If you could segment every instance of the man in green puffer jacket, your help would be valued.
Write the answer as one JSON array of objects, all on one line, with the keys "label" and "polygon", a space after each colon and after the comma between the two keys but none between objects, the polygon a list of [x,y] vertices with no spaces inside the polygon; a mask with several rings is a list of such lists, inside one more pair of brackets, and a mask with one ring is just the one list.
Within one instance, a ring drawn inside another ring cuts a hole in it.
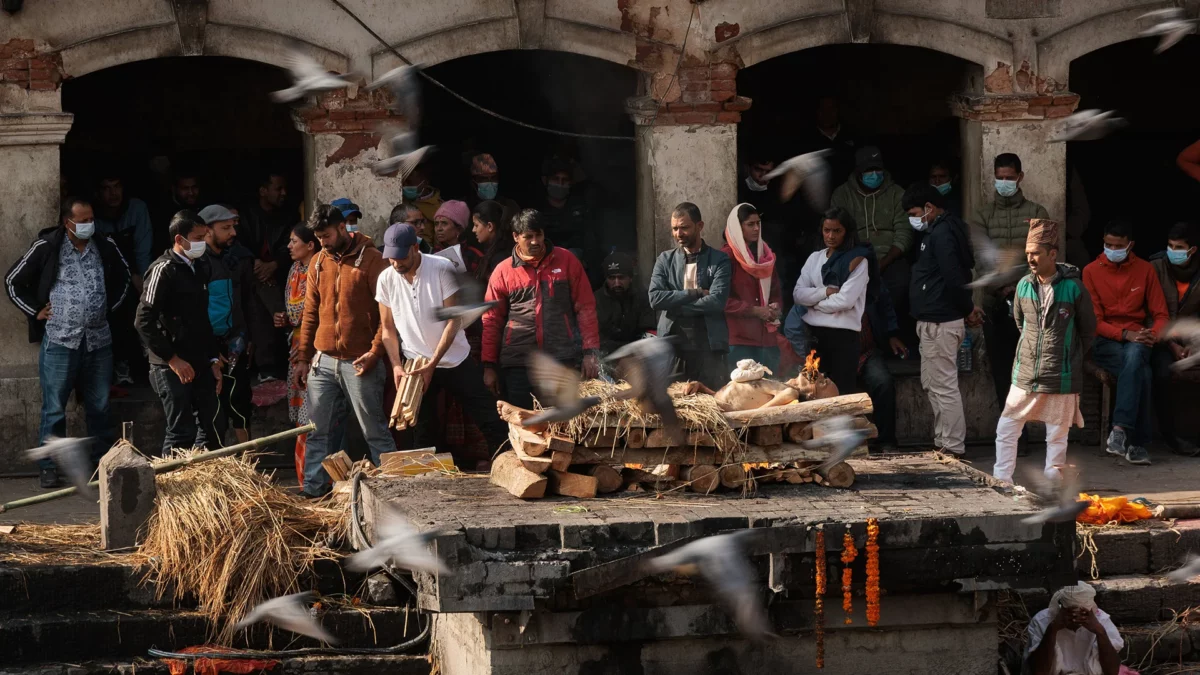
[{"label": "man in green puffer jacket", "polygon": [[1031,272],[1017,283],[1012,315],[1020,331],[1015,365],[1011,372],[1011,388],[1002,401],[1003,410],[997,426],[995,477],[1012,482],[1020,433],[1028,420],[1045,422],[1047,448],[1044,474],[1050,481],[1061,482],[1062,475],[1058,467],[1065,462],[1068,433],[1071,426],[1084,426],[1078,399],[1084,379],[1083,360],[1096,335],[1096,317],[1079,268],[1057,262],[1060,226],[1056,221],[1032,219],[1025,249]]},{"label": "man in green puffer jacket", "polygon": [[871,245],[878,260],[881,277],[897,304],[897,315],[908,317],[908,291],[910,267],[905,255],[911,246],[913,231],[901,203],[904,191],[884,168],[881,152],[875,146],[864,146],[855,153],[855,169],[846,182],[833,191],[830,205],[845,209],[852,215],[859,228],[858,239]]},{"label": "man in green puffer jacket", "polygon": [[[1049,219],[1048,212],[1043,206],[1025,198],[1020,188],[1024,176],[1020,158],[1011,152],[997,155],[994,161],[995,199],[977,208],[968,220],[968,224],[985,230],[989,239],[997,246],[1004,248],[1019,248],[1025,245],[1030,219]],[[999,404],[1002,409],[1008,390],[1013,361],[1019,334],[1010,317],[1009,303],[1015,291],[1015,286],[991,290],[984,289],[976,293],[976,304],[983,308],[985,313],[984,331],[985,345]],[[1028,454],[1025,445],[1026,435],[1022,434],[1021,455]],[[1058,251],[1065,251],[1065,240],[1058,242]]]}]

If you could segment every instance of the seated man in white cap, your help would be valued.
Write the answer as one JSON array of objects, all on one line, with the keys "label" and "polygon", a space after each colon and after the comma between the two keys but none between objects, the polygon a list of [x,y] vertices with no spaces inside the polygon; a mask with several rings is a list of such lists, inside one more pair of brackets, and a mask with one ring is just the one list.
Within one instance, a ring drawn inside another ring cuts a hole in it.
[{"label": "seated man in white cap", "polygon": [[1095,605],[1095,590],[1088,584],[1081,582],[1073,586],[1064,587],[1053,595],[1048,608],[1041,611],[1032,618],[1027,628],[1028,640],[1026,655],[1028,670],[1033,675],[1137,675],[1133,671],[1121,665],[1119,654],[1125,643],[1108,615]]}]

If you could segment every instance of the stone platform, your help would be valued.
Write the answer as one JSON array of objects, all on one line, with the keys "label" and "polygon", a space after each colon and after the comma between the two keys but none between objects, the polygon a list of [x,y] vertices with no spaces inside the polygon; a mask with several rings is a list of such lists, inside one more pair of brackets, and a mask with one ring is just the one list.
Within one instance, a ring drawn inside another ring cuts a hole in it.
[{"label": "stone platform", "polygon": [[[853,489],[837,490],[811,485],[765,485],[753,496],[621,493],[591,500],[550,498],[523,503],[481,478],[434,476],[366,481],[363,502],[368,525],[386,505],[402,510],[419,528],[442,530],[434,545],[454,574],[417,577],[420,606],[435,612],[434,656],[442,673],[541,675],[690,672],[696,674],[807,671],[814,662],[814,527],[825,529],[829,585],[825,600],[826,646],[825,673],[996,673],[997,625],[992,590],[1050,588],[1074,581],[1074,523],[1025,526],[1020,521],[1039,506],[990,488],[981,474],[955,461],[944,462],[929,454],[883,459],[853,460],[858,479]],[[646,559],[696,537],[753,527],[750,554],[779,639],[757,646],[743,639],[704,584],[671,575],[647,577],[642,566]],[[880,520],[881,619],[877,628],[866,627],[864,595],[866,519]],[[854,606],[847,626],[840,599],[842,536],[849,529],[859,550],[853,569]]]}]

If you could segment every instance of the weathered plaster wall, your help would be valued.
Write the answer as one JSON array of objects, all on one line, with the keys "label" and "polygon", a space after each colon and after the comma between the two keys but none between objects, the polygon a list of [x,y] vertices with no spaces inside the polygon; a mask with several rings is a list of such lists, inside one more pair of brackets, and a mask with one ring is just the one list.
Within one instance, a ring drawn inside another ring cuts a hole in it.
[{"label": "weathered plaster wall", "polygon": [[[372,134],[319,134],[312,137],[311,183],[308,194],[311,202],[326,203],[341,197],[351,196],[363,211],[364,217],[359,222],[360,229],[381,245],[386,219],[393,206],[400,201],[402,183],[400,177],[378,177],[370,167],[382,157],[379,151],[380,138]],[[374,140],[376,144],[362,147]]]},{"label": "weathered plaster wall", "polygon": [[1005,152],[1015,152],[1021,159],[1025,178],[1021,186],[1026,197],[1045,206],[1052,219],[1065,220],[1066,211],[1066,145],[1062,143],[1046,143],[1047,131],[1055,125],[1053,120],[1003,123],[981,123],[981,150],[978,156],[980,166],[981,192],[987,202],[995,196],[994,186],[993,161],[996,155]]}]

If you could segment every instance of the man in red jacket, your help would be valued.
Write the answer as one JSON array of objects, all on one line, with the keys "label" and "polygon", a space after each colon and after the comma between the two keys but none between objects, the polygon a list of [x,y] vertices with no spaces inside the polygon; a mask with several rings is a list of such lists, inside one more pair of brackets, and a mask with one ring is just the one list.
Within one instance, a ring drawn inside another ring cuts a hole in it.
[{"label": "man in red jacket", "polygon": [[1084,268],[1084,284],[1091,298],[1097,321],[1097,336],[1092,350],[1094,362],[1117,378],[1116,405],[1113,417],[1114,424],[1107,441],[1107,453],[1124,457],[1132,464],[1150,465],[1150,459],[1144,445],[1151,439],[1151,377],[1150,358],[1154,344],[1168,322],[1168,312],[1164,294],[1153,266],[1132,253],[1131,225],[1124,221],[1110,221],[1105,229],[1103,254]]},{"label": "man in red jacket", "polygon": [[547,243],[540,215],[535,209],[525,209],[512,219],[514,245],[512,258],[501,263],[491,272],[485,300],[499,302],[483,316],[482,356],[485,385],[509,403],[524,408],[532,408],[532,395],[526,367],[530,353],[536,350],[544,352],[564,365],[580,367],[584,379],[595,378],[599,371],[598,351],[600,344],[594,295],[582,265],[570,252]]}]

